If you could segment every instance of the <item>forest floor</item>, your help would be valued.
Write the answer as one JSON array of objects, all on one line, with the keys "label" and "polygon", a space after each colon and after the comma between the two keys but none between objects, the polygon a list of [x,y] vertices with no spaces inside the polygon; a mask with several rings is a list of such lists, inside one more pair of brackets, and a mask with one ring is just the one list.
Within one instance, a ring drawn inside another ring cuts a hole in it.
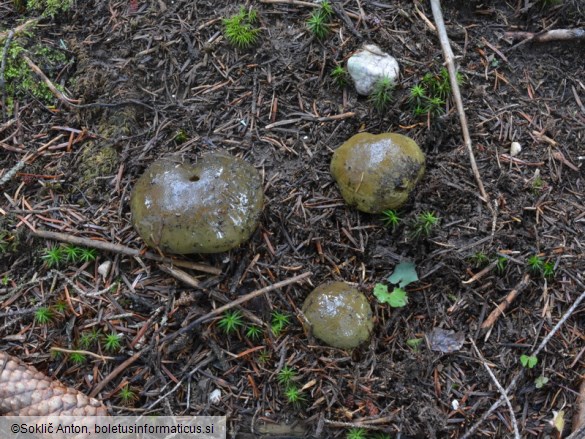
[{"label": "forest floor", "polygon": [[[326,37],[316,39],[305,25],[314,9],[309,2],[248,1],[258,16],[258,42],[249,49],[234,48],[224,36],[222,19],[240,11],[234,2],[207,0],[109,1],[87,0],[14,34],[7,52],[0,129],[0,180],[22,160],[23,167],[3,184],[0,208],[0,316],[2,349],[82,392],[98,397],[117,415],[158,414],[228,416],[229,437],[345,437],[351,429],[363,428],[369,437],[460,438],[501,396],[486,366],[504,387],[517,380],[508,394],[522,438],[557,437],[550,421],[564,415],[564,436],[570,432],[585,368],[585,303],[579,305],[538,352],[533,368],[522,366],[585,291],[585,44],[582,40],[523,44],[504,37],[506,32],[585,27],[585,5],[578,1],[546,6],[540,3],[443,1],[443,12],[462,79],[461,90],[479,172],[489,200],[481,198],[451,98],[436,116],[415,116],[408,95],[426,74],[439,79],[444,60],[428,2],[363,0],[337,3]],[[261,172],[266,200],[260,225],[249,241],[226,254],[179,256],[174,267],[183,270],[183,281],[164,264],[144,257],[146,246],[132,227],[129,200],[134,182],[155,158],[173,156],[190,162],[209,151],[221,151],[244,158]],[[415,139],[426,155],[426,173],[399,214],[397,227],[385,226],[384,216],[361,213],[345,205],[328,170],[333,150],[359,131],[400,133]],[[314,286],[333,279],[354,283],[369,299],[376,320],[370,341],[352,352],[326,346],[306,333],[299,309]],[[401,71],[389,108],[379,112],[349,84],[339,87],[329,73],[365,43],[375,44],[398,59]],[[216,316],[173,340],[167,338],[196,319],[245,294],[310,271],[306,278],[241,304],[245,326],[225,335]],[[373,286],[385,282],[399,261],[413,261],[421,280],[408,286],[407,306],[394,309],[375,300]],[[46,230],[140,250],[139,256],[80,248],[33,235]],[[471,437],[513,438],[513,421],[504,403],[489,415]],[[12,1],[0,1],[3,51],[8,30],[40,14],[33,10],[16,11]],[[55,99],[23,61],[25,56],[73,101]],[[416,221],[425,212],[440,219],[427,236],[412,236]],[[518,296],[488,328],[482,327],[494,309],[516,288]],[[294,405],[282,381],[287,369],[303,400]],[[436,328],[452,331],[452,346],[435,346]],[[51,348],[89,351],[97,355],[57,353]],[[289,321],[273,332],[275,314]],[[258,339],[248,337],[251,324],[262,329]],[[519,155],[509,155],[512,141],[522,145]],[[219,401],[208,398],[219,389]]]}]

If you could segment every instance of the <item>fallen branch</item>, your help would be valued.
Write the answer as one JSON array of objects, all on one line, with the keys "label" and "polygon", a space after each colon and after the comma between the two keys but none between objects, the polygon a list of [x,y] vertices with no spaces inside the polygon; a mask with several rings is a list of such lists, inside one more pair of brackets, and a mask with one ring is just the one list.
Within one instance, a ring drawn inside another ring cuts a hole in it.
[{"label": "fallen branch", "polygon": [[530,43],[528,42],[542,43],[556,41],[563,41],[585,39],[585,29],[582,28],[578,29],[555,29],[536,33],[520,31],[504,33],[504,39],[508,40],[512,42],[517,41],[521,42],[512,48],[517,48],[520,44]]},{"label": "fallen branch", "polygon": [[29,231],[33,236],[72,244],[90,248],[95,248],[103,251],[122,254],[130,256],[141,257],[160,262],[191,269],[216,275],[221,274],[221,270],[211,266],[183,260],[178,260],[171,258],[158,255],[151,252],[145,252],[118,244],[70,235],[57,232],[53,232],[40,230]]},{"label": "fallen branch", "polygon": [[459,85],[457,81],[457,72],[454,63],[454,57],[446,30],[442,14],[439,0],[430,0],[433,15],[448,71],[449,72],[451,87],[458,114],[459,114],[464,141],[467,148],[473,173],[483,201],[487,203],[490,208],[489,197],[485,191],[481,177],[476,163],[466,117],[460,91]]},{"label": "fallen branch", "polygon": [[530,277],[527,273],[520,282],[510,292],[505,298],[490,314],[486,319],[481,326],[481,329],[486,329],[491,328],[500,316],[523,290],[525,289],[528,283]]},{"label": "fallen branch", "polygon": [[192,330],[205,321],[230,309],[254,298],[266,293],[300,281],[312,275],[311,271],[293,277],[254,291],[243,296],[229,303],[218,308],[195,320],[185,327],[165,337],[161,341],[161,343],[170,341],[182,334]]}]

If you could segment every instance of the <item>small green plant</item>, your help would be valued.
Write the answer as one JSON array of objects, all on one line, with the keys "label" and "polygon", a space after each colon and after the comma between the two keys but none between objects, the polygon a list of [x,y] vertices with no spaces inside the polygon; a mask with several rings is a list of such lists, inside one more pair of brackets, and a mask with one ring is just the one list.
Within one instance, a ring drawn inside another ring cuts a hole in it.
[{"label": "small green plant", "polygon": [[538,377],[537,377],[534,382],[537,389],[539,389],[543,387],[548,383],[549,379],[546,377],[542,375]]},{"label": "small green plant", "polygon": [[383,112],[388,106],[392,99],[395,85],[391,79],[387,77],[383,77],[378,79],[374,85],[372,92],[369,96],[369,100],[372,104],[379,112]]},{"label": "small green plant", "polygon": [[53,317],[53,313],[51,309],[47,307],[40,307],[35,311],[34,316],[35,321],[39,324],[44,325],[48,324],[52,319]]},{"label": "small green plant", "polygon": [[293,379],[296,375],[296,373],[293,368],[287,365],[286,365],[278,372],[277,376],[277,380],[279,384],[285,387],[288,387],[291,383]]},{"label": "small green plant", "polygon": [[501,275],[504,273],[507,266],[508,260],[506,257],[502,256],[498,256],[496,263],[496,268],[497,272]]},{"label": "small green plant", "polygon": [[54,310],[58,313],[62,314],[66,311],[67,307],[67,303],[65,301],[61,300],[54,305]]},{"label": "small green plant", "polygon": [[286,398],[289,403],[296,407],[300,406],[303,401],[304,403],[305,399],[305,398],[303,394],[300,389],[299,389],[295,386],[291,386],[287,387],[284,393]]},{"label": "small green plant", "polygon": [[253,340],[257,340],[261,337],[262,333],[262,329],[260,327],[252,325],[248,327],[246,331],[246,335],[249,339]]},{"label": "small green plant", "polygon": [[542,189],[544,186],[544,182],[540,174],[537,174],[534,178],[532,182],[532,190],[534,194],[538,194]]},{"label": "small green plant", "polygon": [[271,325],[271,329],[275,337],[278,337],[288,324],[290,323],[288,315],[275,310],[272,314]]},{"label": "small green plant", "polygon": [[329,31],[329,26],[328,22],[333,12],[332,6],[329,1],[325,0],[320,3],[319,7],[314,10],[309,18],[306,23],[308,29],[316,38],[320,39],[324,39],[328,35]]},{"label": "small green plant", "polygon": [[72,352],[71,354],[70,352],[69,358],[73,363],[78,365],[83,364],[86,360],[86,355],[80,352]]},{"label": "small green plant", "polygon": [[416,216],[411,233],[412,238],[417,239],[423,236],[428,237],[433,229],[437,226],[439,219],[433,212],[424,212]]},{"label": "small green plant", "polygon": [[395,210],[391,209],[386,210],[382,212],[383,217],[383,221],[386,226],[390,227],[394,230],[400,222],[400,218]]},{"label": "small green plant", "polygon": [[422,338],[411,338],[413,339],[408,339],[406,342],[407,346],[409,346],[413,351],[417,352],[423,340]]},{"label": "small green plant", "polygon": [[257,13],[253,9],[247,10],[242,6],[237,14],[223,20],[224,30],[224,34],[229,42],[234,46],[241,49],[245,49],[251,46],[257,42],[258,36],[260,29],[255,27],[257,20]]},{"label": "small green plant", "polygon": [[5,274],[2,278],[1,282],[4,287],[8,286],[9,282],[10,282],[10,278],[9,278],[8,274]]},{"label": "small green plant", "polygon": [[68,245],[64,247],[62,247],[62,257],[65,262],[74,263],[78,262],[79,259],[81,255],[82,249],[78,247],[72,245]]},{"label": "small green plant", "polygon": [[520,361],[523,367],[531,369],[535,367],[538,362],[538,358],[537,357],[533,355],[529,356],[524,354],[522,354],[520,358]]},{"label": "small green plant", "polygon": [[122,388],[119,391],[118,395],[121,401],[125,404],[130,404],[136,401],[137,397],[135,393],[129,386],[130,385],[127,385]]},{"label": "small green plant", "polygon": [[10,251],[12,246],[11,245],[11,239],[14,243],[14,241],[8,232],[0,232],[0,254],[6,253]]},{"label": "small green plant", "polygon": [[544,263],[544,261],[540,256],[536,255],[531,255],[527,260],[527,264],[529,268],[529,270],[535,273],[541,273],[543,269]]},{"label": "small green plant", "polygon": [[426,99],[426,92],[424,87],[420,84],[417,84],[410,88],[409,99],[409,103],[414,107],[422,107]]},{"label": "small green plant", "polygon": [[337,66],[333,68],[330,74],[331,77],[333,81],[339,88],[343,88],[348,82],[348,73],[346,69],[342,66],[341,65],[337,65]]},{"label": "small green plant", "polygon": [[85,263],[90,262],[95,260],[97,256],[97,253],[95,249],[81,248],[80,247],[80,252],[79,261]]},{"label": "small green plant", "polygon": [[178,144],[181,144],[188,140],[188,136],[185,130],[181,129],[177,131],[174,137],[174,141]]},{"label": "small green plant", "polygon": [[439,116],[445,112],[444,105],[445,107],[445,100],[437,95],[436,97],[428,98],[426,107],[424,111],[432,116]]},{"label": "small green plant", "polygon": [[[438,75],[429,72],[424,75],[419,83],[413,86],[410,91],[409,103],[415,116],[421,116],[425,115],[438,116],[445,112],[445,105],[451,94],[451,87],[448,70],[442,67]],[[458,71],[457,76],[457,81],[460,85],[463,81],[463,77]]]},{"label": "small green plant", "polygon": [[259,352],[258,357],[258,362],[262,364],[264,364],[268,362],[270,358],[270,354],[267,350],[263,350]]},{"label": "small green plant", "polygon": [[545,262],[542,268],[542,274],[545,278],[549,279],[554,277],[555,275],[555,266],[554,262],[550,261],[546,261],[548,262]]},{"label": "small green plant", "polygon": [[81,348],[86,350],[90,348],[91,346],[99,341],[101,334],[100,329],[95,328],[90,332],[83,332],[80,337],[79,344]]},{"label": "small green plant", "polygon": [[225,312],[223,316],[219,321],[218,326],[222,329],[224,333],[228,335],[233,333],[237,331],[239,327],[243,326],[242,313],[238,310],[233,311],[229,311]]},{"label": "small green plant", "polygon": [[478,268],[486,266],[489,262],[489,258],[484,252],[480,251],[479,251],[474,254],[470,258],[474,265]]},{"label": "small green plant", "polygon": [[393,274],[387,279],[390,283],[396,285],[391,293],[388,292],[388,286],[381,283],[377,283],[374,288],[373,293],[380,303],[387,303],[394,308],[406,306],[408,299],[407,294],[404,288],[411,283],[418,281],[418,277],[414,264],[410,262],[400,262],[395,268]]},{"label": "small green plant", "polygon": [[116,333],[111,333],[105,336],[104,347],[107,351],[114,352],[120,350],[121,346],[121,335],[120,335]]},{"label": "small green plant", "polygon": [[62,261],[63,255],[63,250],[61,246],[54,246],[43,249],[43,253],[42,258],[46,264],[49,268],[56,266]]},{"label": "small green plant", "polygon": [[349,439],[366,439],[366,430],[362,428],[351,428],[348,432],[346,438]]}]

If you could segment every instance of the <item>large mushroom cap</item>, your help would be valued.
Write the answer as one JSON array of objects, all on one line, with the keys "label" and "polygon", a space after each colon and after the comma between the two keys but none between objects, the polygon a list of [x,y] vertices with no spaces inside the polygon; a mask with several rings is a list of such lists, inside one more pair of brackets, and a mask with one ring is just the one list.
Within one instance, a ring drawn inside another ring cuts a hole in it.
[{"label": "large mushroom cap", "polygon": [[131,198],[132,221],[136,229],[147,245],[159,248],[164,251],[178,254],[201,253],[218,253],[232,249],[248,239],[256,228],[263,205],[263,195],[260,175],[255,168],[243,160],[235,157],[218,154],[211,154],[201,157],[195,164],[180,163],[167,159],[162,159],[152,163],[136,183]]},{"label": "large mushroom cap", "polygon": [[409,194],[423,175],[425,159],[424,155],[416,143],[411,139],[403,135],[395,133],[385,133],[376,135],[364,132],[353,136],[338,148],[333,154],[330,170],[339,187],[341,194],[346,202],[361,211],[369,213],[379,213],[385,210],[399,208],[407,201]]},{"label": "large mushroom cap", "polygon": [[368,340],[373,329],[372,312],[367,298],[354,287],[344,282],[332,282],[320,285],[307,296],[303,305],[302,311],[309,322],[314,336],[331,346],[346,349],[354,348]]}]

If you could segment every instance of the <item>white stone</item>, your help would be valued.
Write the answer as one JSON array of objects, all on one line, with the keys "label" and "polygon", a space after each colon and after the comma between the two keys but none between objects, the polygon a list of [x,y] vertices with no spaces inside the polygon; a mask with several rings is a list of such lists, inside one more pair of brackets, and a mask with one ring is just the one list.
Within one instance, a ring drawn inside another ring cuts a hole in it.
[{"label": "white stone", "polygon": [[213,404],[217,404],[221,399],[221,390],[219,389],[214,389],[209,395],[209,402]]},{"label": "white stone", "polygon": [[384,77],[388,78],[393,82],[397,81],[399,73],[399,67],[395,58],[384,52],[376,45],[367,44],[360,50],[350,57],[347,62],[348,71],[354,82],[356,90],[360,95],[369,95],[372,91],[375,84],[378,80]]},{"label": "white stone", "polygon": [[522,148],[519,142],[512,142],[510,148],[510,154],[512,157],[516,156],[521,152]]},{"label": "white stone", "polygon": [[111,261],[106,261],[104,262],[98,266],[98,273],[101,274],[104,280],[107,278],[110,268],[112,264]]}]

